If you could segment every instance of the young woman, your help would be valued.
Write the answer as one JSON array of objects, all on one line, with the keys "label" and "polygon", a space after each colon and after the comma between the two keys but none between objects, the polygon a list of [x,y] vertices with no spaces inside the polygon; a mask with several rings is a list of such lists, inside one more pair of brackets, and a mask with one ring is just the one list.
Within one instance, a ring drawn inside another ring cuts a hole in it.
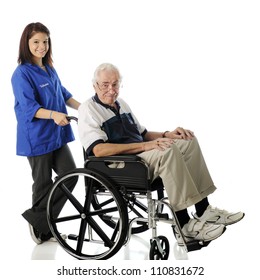
[{"label": "young woman", "polygon": [[[17,120],[17,155],[23,156],[27,156],[32,172],[33,183],[32,206],[21,215],[29,222],[30,233],[34,241],[38,244],[50,239],[52,236],[47,222],[46,213],[47,202],[49,191],[52,185],[52,170],[58,175],[76,167],[67,143],[74,140],[74,136],[67,117],[66,105],[77,110],[80,103],[73,98],[71,93],[63,86],[53,66],[51,37],[48,28],[41,23],[37,22],[28,24],[23,31],[20,41],[18,61],[18,65],[13,74],[11,79],[15,101],[14,107]],[[65,203],[65,199],[61,198],[54,205],[58,215]],[[67,187],[74,189],[75,182],[70,182]]]}]

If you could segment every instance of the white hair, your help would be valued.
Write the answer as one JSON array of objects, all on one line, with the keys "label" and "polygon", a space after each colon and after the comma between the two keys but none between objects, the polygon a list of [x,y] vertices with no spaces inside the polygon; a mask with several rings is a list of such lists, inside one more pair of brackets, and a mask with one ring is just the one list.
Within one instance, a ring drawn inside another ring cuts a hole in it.
[{"label": "white hair", "polygon": [[103,63],[99,65],[96,69],[94,73],[92,81],[94,85],[97,81],[97,79],[100,72],[106,70],[106,71],[117,72],[119,76],[119,81],[121,84],[122,77],[117,67],[114,65],[110,63]]}]

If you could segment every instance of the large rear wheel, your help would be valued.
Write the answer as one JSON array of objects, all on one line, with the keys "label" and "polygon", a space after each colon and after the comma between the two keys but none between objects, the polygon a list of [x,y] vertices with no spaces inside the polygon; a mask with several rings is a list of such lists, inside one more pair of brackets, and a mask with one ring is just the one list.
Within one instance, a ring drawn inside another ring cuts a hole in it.
[{"label": "large rear wheel", "polygon": [[[117,189],[113,187],[109,180],[95,172],[82,168],[78,168],[57,178],[50,193],[47,208],[47,217],[50,228],[54,236],[60,244],[69,254],[78,259],[108,259],[118,252],[126,240],[128,229],[128,216],[126,204],[121,194]],[[67,201],[60,212],[57,206],[61,199]],[[99,196],[99,203],[102,207],[94,208],[93,203],[96,199]],[[75,185],[73,191],[68,187],[72,181]],[[68,238],[64,241],[64,233]],[[109,197],[109,203],[107,203],[107,197]]]}]

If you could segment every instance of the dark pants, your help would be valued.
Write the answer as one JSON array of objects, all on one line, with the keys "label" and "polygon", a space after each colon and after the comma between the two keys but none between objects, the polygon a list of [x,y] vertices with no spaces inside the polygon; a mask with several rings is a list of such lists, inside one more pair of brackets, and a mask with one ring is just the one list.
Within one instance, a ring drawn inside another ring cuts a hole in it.
[{"label": "dark pants", "polygon": [[[31,157],[28,157],[29,162],[32,170],[32,177],[34,182],[32,186],[32,208],[28,209],[22,215],[35,229],[47,235],[50,231],[47,220],[47,215],[46,210],[49,193],[53,184],[52,177],[52,169],[58,176],[68,171],[73,170],[76,166],[69,147],[66,145],[61,148],[50,153],[43,155]],[[64,205],[66,201],[66,197],[61,195],[54,201],[53,208],[57,216],[58,216]],[[75,186],[76,182],[75,180],[71,180],[66,186],[72,191]]]}]

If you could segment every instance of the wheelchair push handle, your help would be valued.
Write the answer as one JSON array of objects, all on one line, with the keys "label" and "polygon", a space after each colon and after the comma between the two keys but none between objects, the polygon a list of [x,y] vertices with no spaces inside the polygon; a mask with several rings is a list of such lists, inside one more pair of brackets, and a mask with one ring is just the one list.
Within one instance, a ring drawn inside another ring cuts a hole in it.
[{"label": "wheelchair push handle", "polygon": [[74,116],[68,116],[66,117],[69,122],[72,120],[73,120],[77,123],[78,122],[78,118]]}]

